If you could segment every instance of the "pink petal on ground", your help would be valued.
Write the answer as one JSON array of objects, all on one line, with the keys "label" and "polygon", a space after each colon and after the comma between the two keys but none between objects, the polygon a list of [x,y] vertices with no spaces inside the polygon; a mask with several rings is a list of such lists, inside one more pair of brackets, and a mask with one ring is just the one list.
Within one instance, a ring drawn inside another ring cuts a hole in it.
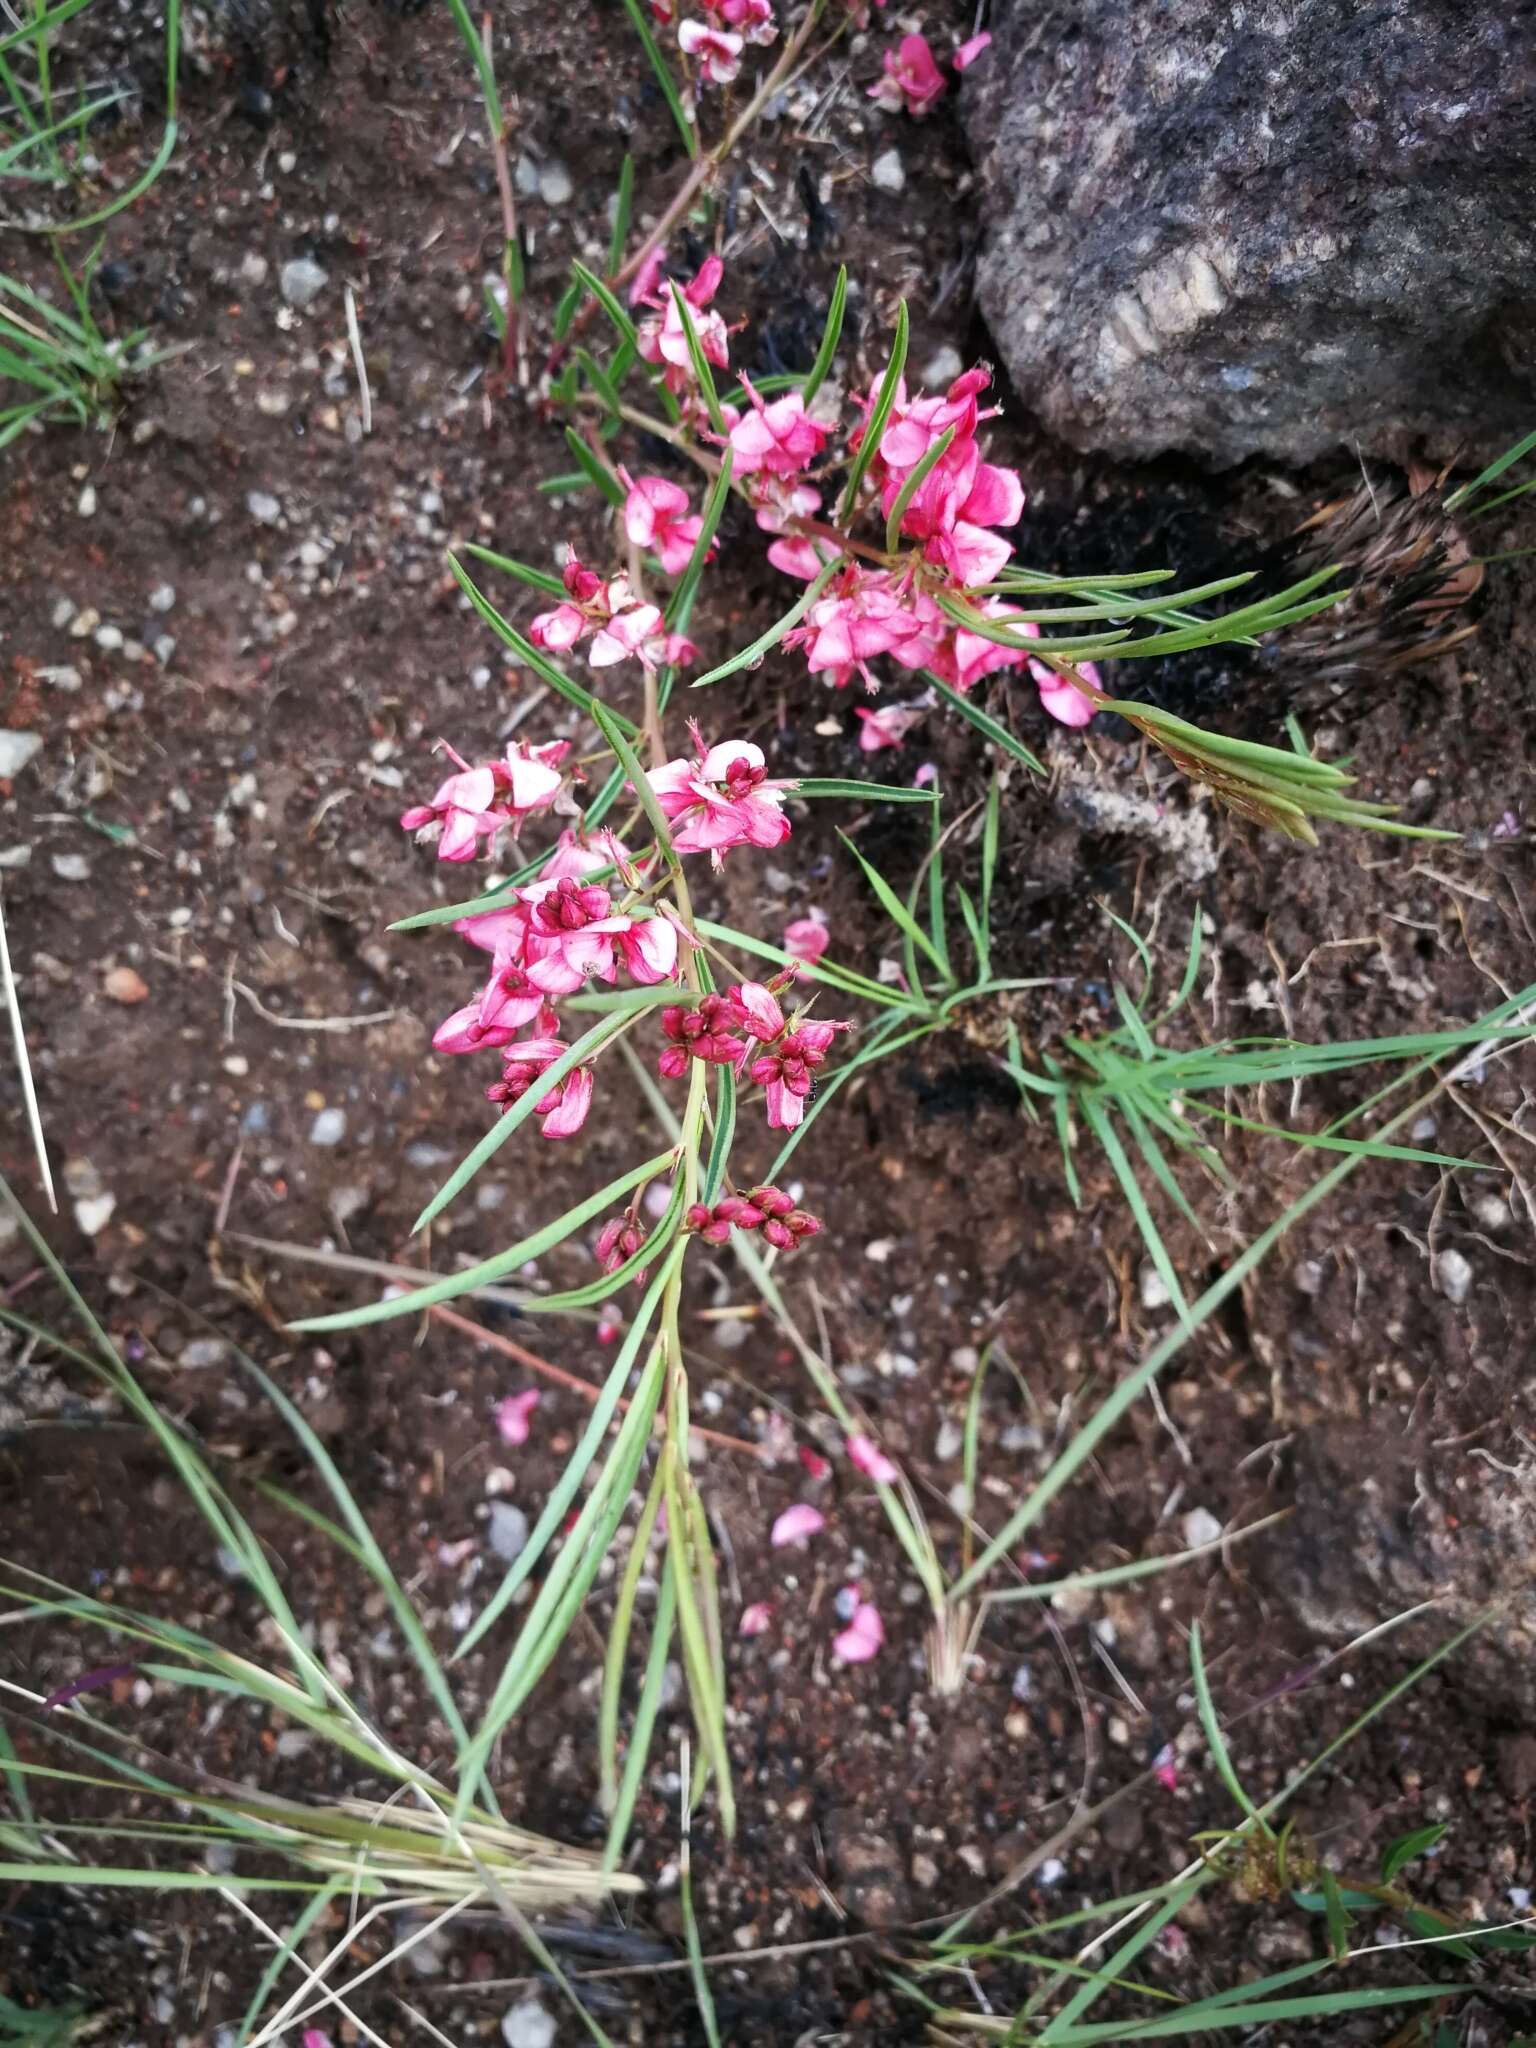
[{"label": "pink petal on ground", "polygon": [[825,1527],[825,1516],[809,1503],[798,1503],[783,1511],[776,1519],[772,1527],[770,1539],[772,1547],[777,1548],[806,1541]]},{"label": "pink petal on ground", "polygon": [[757,1602],[746,1607],[741,1614],[737,1633],[743,1637],[754,1637],[765,1633],[771,1624],[772,1609],[769,1602]]},{"label": "pink petal on ground", "polygon": [[872,1603],[860,1602],[849,1625],[835,1637],[833,1645],[834,1654],[844,1664],[868,1662],[878,1653],[884,1642],[884,1625],[878,1609]]},{"label": "pink petal on ground", "polygon": [[897,1467],[867,1435],[855,1434],[847,1438],[847,1448],[850,1459],[859,1471],[880,1483],[894,1484],[900,1475]]},{"label": "pink petal on ground", "polygon": [[956,70],[964,71],[989,47],[993,39],[990,31],[983,31],[969,39],[957,48],[953,54],[952,62]]},{"label": "pink petal on ground", "polygon": [[320,2029],[306,2028],[301,2037],[301,2048],[332,2048],[332,2042],[329,2034]]},{"label": "pink petal on ground", "polygon": [[529,1439],[531,1414],[541,1400],[541,1391],[534,1387],[519,1394],[506,1397],[497,1404],[495,1412],[498,1430],[504,1444],[515,1446],[522,1445]]},{"label": "pink petal on ground", "polygon": [[830,1462],[818,1452],[807,1446],[800,1446],[798,1452],[799,1460],[810,1479],[817,1482],[825,1480],[830,1474]]}]

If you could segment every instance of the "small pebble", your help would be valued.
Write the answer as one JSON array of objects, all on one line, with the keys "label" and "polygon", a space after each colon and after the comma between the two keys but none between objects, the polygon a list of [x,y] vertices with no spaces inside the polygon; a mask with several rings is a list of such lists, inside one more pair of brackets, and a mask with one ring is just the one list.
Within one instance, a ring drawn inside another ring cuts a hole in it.
[{"label": "small pebble", "polygon": [[231,1347],[226,1340],[216,1337],[205,1337],[191,1340],[181,1351],[178,1358],[178,1364],[183,1367],[196,1370],[204,1370],[224,1364],[229,1357]]},{"label": "small pebble", "polygon": [[1487,1230],[1499,1230],[1508,1226],[1512,1220],[1512,1211],[1503,1197],[1492,1193],[1479,1196],[1472,1203],[1472,1212],[1477,1221]]},{"label": "small pebble", "polygon": [[953,346],[946,344],[932,354],[921,371],[921,381],[926,389],[946,389],[962,374],[964,367],[962,357]]},{"label": "small pebble", "polygon": [[89,1237],[94,1237],[102,1231],[110,1220],[116,1206],[116,1197],[111,1191],[104,1192],[76,1201],[74,1211],[77,1224],[82,1233]]},{"label": "small pebble", "polygon": [[69,626],[76,613],[76,607],[73,601],[67,597],[61,597],[54,602],[50,616],[51,624],[55,630],[62,631]]},{"label": "small pebble", "polygon": [[328,273],[310,257],[297,257],[284,264],[280,273],[279,286],[282,297],[291,306],[302,310],[313,303],[328,283]]},{"label": "small pebble", "polygon": [[269,274],[268,258],[258,252],[249,251],[243,257],[239,267],[238,275],[241,282],[254,287],[264,284]]},{"label": "small pebble", "polygon": [[20,774],[43,746],[42,736],[36,732],[0,729],[0,778],[10,779]]},{"label": "small pebble", "polygon": [[1182,1528],[1186,1546],[1196,1548],[1218,1541],[1223,1533],[1223,1524],[1208,1510],[1201,1506],[1185,1514],[1182,1519]]},{"label": "small pebble", "polygon": [[120,628],[110,624],[104,624],[97,629],[94,636],[96,644],[105,651],[114,652],[121,650],[124,646],[125,636]]},{"label": "small pebble", "polygon": [[109,970],[103,977],[103,991],[110,1000],[126,1006],[135,1005],[145,1000],[150,992],[147,984],[132,966],[120,965]]},{"label": "small pebble", "polygon": [[879,189],[899,194],[905,187],[905,172],[900,152],[892,147],[873,160],[870,173],[872,181]]},{"label": "small pebble", "polygon": [[318,1146],[331,1147],[340,1143],[347,1131],[347,1118],[345,1110],[335,1107],[330,1107],[320,1111],[316,1116],[310,1130],[310,1142]]},{"label": "small pebble", "polygon": [[502,2038],[507,2048],[553,2048],[557,2032],[555,2019],[536,1998],[528,1998],[518,2002],[504,2014],[501,2025]]},{"label": "small pebble", "polygon": [[77,509],[80,517],[92,517],[97,510],[98,496],[95,486],[88,483],[80,492],[77,504]]},{"label": "small pebble", "polygon": [[1434,1275],[1437,1286],[1451,1304],[1459,1307],[1467,1301],[1473,1280],[1473,1269],[1464,1255],[1452,1248],[1438,1254],[1434,1261]]},{"label": "small pebble", "polygon": [[83,639],[92,634],[100,622],[100,612],[92,606],[86,606],[75,613],[69,627],[70,638]]},{"label": "small pebble", "polygon": [[160,583],[149,595],[148,602],[150,610],[158,614],[168,613],[175,606],[177,594],[175,587],[169,583]]},{"label": "small pebble", "polygon": [[247,495],[246,504],[251,517],[259,524],[265,526],[275,525],[281,516],[281,505],[277,498],[266,492],[252,491]]},{"label": "small pebble", "polygon": [[1150,1311],[1168,1306],[1171,1298],[1165,1282],[1154,1266],[1144,1262],[1139,1273],[1139,1290],[1142,1306]]},{"label": "small pebble", "polygon": [[69,882],[82,883],[91,878],[91,866],[85,856],[77,853],[58,853],[51,857],[52,870],[58,878]]},{"label": "small pebble", "polygon": [[519,156],[513,169],[513,180],[516,193],[523,197],[533,197],[539,192],[540,180],[539,168],[530,157],[525,154]]},{"label": "small pebble", "polygon": [[939,1429],[934,1446],[934,1457],[937,1462],[946,1462],[958,1456],[963,1446],[964,1438],[962,1428],[951,1419],[946,1419]]},{"label": "small pebble", "polygon": [[522,1509],[507,1501],[496,1499],[491,1502],[488,1528],[490,1547],[497,1557],[507,1564],[514,1563],[526,1546],[530,1532],[528,1518]]},{"label": "small pebble", "polygon": [[557,160],[552,160],[542,167],[539,174],[538,185],[539,195],[548,206],[562,206],[569,203],[574,194],[574,184],[565,166]]}]

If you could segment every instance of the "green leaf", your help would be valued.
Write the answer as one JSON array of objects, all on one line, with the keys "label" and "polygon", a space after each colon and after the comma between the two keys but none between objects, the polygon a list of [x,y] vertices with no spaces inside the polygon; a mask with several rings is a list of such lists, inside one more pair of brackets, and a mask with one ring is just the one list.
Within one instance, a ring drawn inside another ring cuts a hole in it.
[{"label": "green leaf", "polygon": [[622,267],[632,214],[635,177],[635,167],[632,155],[626,151],[622,164],[615,201],[607,267],[609,275],[616,275]]},{"label": "green leaf", "polygon": [[836,356],[844,320],[847,289],[847,267],[841,265],[834,285],[822,337],[812,368],[802,387],[803,401],[807,411],[830,371]]},{"label": "green leaf", "polygon": [[686,631],[698,590],[720,522],[729,498],[733,467],[733,452],[727,447],[718,473],[705,500],[700,530],[692,554],[666,608],[666,623],[671,631]]},{"label": "green leaf", "polygon": [[703,352],[692,316],[692,309],[681,286],[671,279],[669,285],[684,333],[691,364],[712,426],[717,436],[725,437],[728,431],[710,365]]},{"label": "green leaf", "polygon": [[645,773],[616,718],[607,707],[594,701],[594,717],[605,739],[622,767],[655,835],[660,852],[674,867],[679,859],[673,848],[669,823]]},{"label": "green leaf", "polygon": [[756,666],[807,613],[841,565],[842,557],[834,557],[808,586],[794,605],[749,646],[694,681],[690,687],[697,689],[710,685],[742,669]]},{"label": "green leaf", "polygon": [[836,522],[841,529],[849,528],[857,512],[859,490],[870,462],[873,458],[894,405],[903,372],[909,344],[909,319],[906,302],[899,305],[891,353],[878,398],[866,425],[859,448],[853,460]]},{"label": "green leaf", "polygon": [[658,46],[647,17],[643,0],[623,0],[624,7],[631,20],[690,158],[698,158],[700,146],[696,126],[689,117],[670,69]]},{"label": "green leaf", "polygon": [[1197,1621],[1191,1626],[1190,1643],[1191,1671],[1199,1715],[1213,1762],[1233,1799],[1248,1819],[1257,1822],[1266,1835],[1271,1832],[1238,1778],[1219,1723],[1210,1689],[1204,1661],[1203,1644],[1199,1625]]},{"label": "green leaf", "polygon": [[616,510],[622,508],[626,494],[609,466],[600,459],[576,428],[568,425],[564,430],[567,446],[587,479]]},{"label": "green leaf", "polygon": [[794,786],[794,795],[813,799],[824,798],[852,799],[857,801],[936,804],[938,800],[937,788],[918,789],[905,785],[889,785],[852,778],[802,778]]},{"label": "green leaf", "polygon": [[936,971],[942,975],[945,971],[943,959],[929,938],[877,869],[870,863],[846,834],[839,830],[838,836],[858,863],[885,913],[904,935],[927,956]]},{"label": "green leaf", "polygon": [[887,518],[885,541],[887,554],[895,554],[900,542],[902,521],[911,502],[933,469],[947,452],[955,437],[957,426],[950,426],[936,441],[932,442],[903,484]]},{"label": "green leaf", "polygon": [[563,600],[567,594],[561,578],[551,573],[536,569],[513,558],[507,557],[475,543],[464,543],[464,552],[491,567],[496,569],[541,592]]}]

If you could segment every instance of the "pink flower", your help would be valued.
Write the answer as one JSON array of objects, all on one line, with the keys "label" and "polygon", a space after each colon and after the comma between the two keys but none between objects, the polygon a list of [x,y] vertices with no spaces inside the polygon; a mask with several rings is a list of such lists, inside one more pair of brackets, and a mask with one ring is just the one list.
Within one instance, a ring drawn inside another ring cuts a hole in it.
[{"label": "pink flower", "polygon": [[814,966],[821,958],[829,944],[830,934],[824,918],[819,913],[813,912],[809,917],[791,922],[785,929],[782,942],[784,951],[808,966]]},{"label": "pink flower", "polygon": [[617,975],[616,949],[635,982],[650,986],[672,977],[677,966],[678,928],[666,917],[638,918],[614,911],[610,891],[601,884],[582,884],[568,877],[552,882],[538,881],[516,892],[530,910],[523,958],[530,987],[547,995],[573,993],[593,974],[612,984]]},{"label": "pink flower", "polygon": [[[1038,686],[1041,702],[1048,714],[1067,726],[1080,727],[1089,724],[1097,711],[1092,699],[1062,676],[1042,662],[1031,660],[1028,667]],[[1085,682],[1096,688],[1100,687],[1097,670],[1092,662],[1080,662],[1074,665]]]},{"label": "pink flower", "polygon": [[798,1457],[809,1478],[814,1482],[822,1482],[830,1475],[831,1467],[827,1459],[809,1446],[801,1445],[798,1451]]},{"label": "pink flower", "polygon": [[568,600],[551,611],[536,615],[530,625],[529,636],[535,645],[550,651],[563,651],[579,641],[598,617],[607,616],[601,601],[604,589],[603,580],[582,564],[573,547],[568,549],[562,576]]},{"label": "pink flower", "polygon": [[661,1027],[669,1042],[658,1061],[659,1072],[672,1079],[684,1074],[692,1057],[710,1064],[734,1065],[747,1053],[747,1042],[734,1034],[745,1025],[745,1014],[732,996],[709,992],[701,996],[695,1006],[669,1005],[661,1011]]},{"label": "pink flower", "polygon": [[539,1404],[542,1397],[539,1389],[531,1388],[519,1394],[507,1396],[497,1403],[495,1413],[498,1432],[503,1443],[509,1446],[520,1446],[527,1442],[530,1434],[532,1412]]},{"label": "pink flower", "polygon": [[647,779],[670,826],[673,845],[679,853],[708,851],[717,867],[725,850],[745,843],[770,850],[790,835],[790,823],[781,810],[785,792],[797,786],[792,782],[767,780],[763,751],[748,742],[730,741],[706,748],[697,726],[692,727],[696,759],[677,759],[649,772]]},{"label": "pink flower", "polygon": [[[567,828],[560,836],[540,872],[539,880],[554,881],[569,877],[579,880],[608,866],[621,866],[627,858],[624,847],[611,832],[601,828],[590,843],[583,841],[574,830]],[[454,928],[469,937],[467,928],[503,914],[489,911],[479,917],[457,921]]]},{"label": "pink flower", "polygon": [[700,82],[709,86],[730,84],[739,74],[743,35],[713,28],[697,20],[686,20],[680,26],[678,32],[679,48],[698,61]]},{"label": "pink flower", "polygon": [[[945,567],[964,586],[988,582],[1006,565],[1012,553],[1011,544],[989,528],[1016,525],[1024,506],[1024,493],[1017,472],[982,462],[975,441],[956,438],[940,461],[930,470],[902,514],[901,531],[925,542],[924,557]],[[888,517],[905,483],[901,470],[890,468],[882,494],[882,505]]]},{"label": "pink flower", "polygon": [[459,863],[476,857],[482,835],[490,842],[504,825],[511,824],[516,832],[527,813],[548,807],[560,790],[562,778],[557,765],[569,751],[569,742],[557,742],[534,751],[522,745],[511,746],[504,760],[471,769],[451,747],[443,748],[460,770],[441,784],[430,803],[406,810],[399,820],[403,829],[415,832],[432,825],[439,825],[438,858]]},{"label": "pink flower", "polygon": [[871,1438],[861,1433],[848,1436],[846,1447],[851,1461],[860,1472],[881,1484],[895,1484],[900,1476],[898,1468],[878,1447]]},{"label": "pink flower", "polygon": [[[640,1228],[631,1212],[609,1220],[601,1231],[594,1247],[594,1256],[605,1273],[613,1273],[641,1251],[646,1243],[646,1235]],[[643,1272],[636,1275],[637,1282],[643,1282],[645,1276]]]},{"label": "pink flower", "polygon": [[749,43],[760,45],[772,44],[778,33],[778,26],[770,0],[704,0],[707,9],[716,14],[732,29],[738,30]]},{"label": "pink flower", "polygon": [[815,1070],[824,1063],[826,1052],[836,1034],[853,1028],[848,1022],[828,1022],[806,1019],[777,1042],[771,1052],[754,1061],[750,1071],[752,1080],[765,1088],[768,1126],[773,1129],[794,1129],[803,1121],[805,1101],[812,1091]]},{"label": "pink flower", "polygon": [[791,520],[808,517],[820,507],[821,494],[809,485],[783,477],[766,468],[754,473],[746,492],[755,509],[756,522],[760,529],[773,533],[783,533]]},{"label": "pink flower", "polygon": [[738,1634],[743,1637],[754,1637],[765,1633],[771,1625],[772,1608],[769,1602],[755,1602],[743,1609],[738,1626]]},{"label": "pink flower", "polygon": [[908,731],[923,720],[925,708],[888,705],[875,709],[855,705],[855,716],[862,722],[859,740],[861,751],[872,752],[901,745]]},{"label": "pink flower", "polygon": [[878,1653],[884,1642],[883,1620],[877,1608],[871,1603],[858,1599],[852,1618],[847,1626],[834,1639],[833,1652],[844,1665],[869,1661]]},{"label": "pink flower", "polygon": [[816,1534],[825,1526],[825,1518],[821,1511],[807,1503],[798,1503],[782,1511],[771,1527],[770,1541],[773,1548],[803,1543]]},{"label": "pink flower", "polygon": [[786,1024],[784,1014],[774,994],[766,985],[754,981],[731,986],[729,997],[737,1006],[756,1039],[767,1045],[783,1035]]},{"label": "pink flower", "polygon": [[1161,1785],[1169,1792],[1176,1791],[1180,1785],[1176,1754],[1172,1744],[1164,1744],[1155,1758],[1152,1766],[1153,1774]]},{"label": "pink flower", "polygon": [[653,21],[659,26],[669,26],[673,21],[675,9],[675,0],[649,0]]},{"label": "pink flower", "polygon": [[742,382],[753,408],[730,430],[729,441],[734,455],[733,472],[741,476],[765,470],[778,477],[794,477],[819,455],[823,444],[830,436],[833,428],[807,415],[802,394],[794,390],[765,405],[744,375]]},{"label": "pink flower", "polygon": [[689,564],[703,524],[701,515],[688,516],[689,496],[680,485],[658,476],[648,475],[633,480],[623,468],[618,473],[629,488],[624,507],[625,531],[635,545],[656,550],[665,574],[679,575]]},{"label": "pink flower", "polygon": [[868,92],[886,111],[899,112],[903,106],[914,116],[925,116],[946,88],[945,81],[926,38],[919,33],[903,37],[897,52],[886,51],[883,56],[884,76]]},{"label": "pink flower", "polygon": [[[826,672],[833,687],[844,687],[856,673],[871,691],[878,687],[866,664],[879,655],[895,652],[925,633],[928,622],[919,614],[917,595],[908,587],[900,589],[892,576],[852,563],[833,578],[826,591],[811,607],[805,623],[785,634],[784,645],[807,648],[807,665],[812,674]],[[943,615],[931,600],[921,600],[942,626]],[[912,665],[924,665],[926,654]]]},{"label": "pink flower", "polygon": [[[546,1037],[520,1041],[508,1048],[501,1081],[486,1090],[486,1098],[507,1109],[529,1091],[541,1087],[544,1071],[569,1050],[558,1038]],[[580,1129],[590,1108],[594,1087],[592,1069],[580,1066],[544,1094],[535,1109],[544,1137],[555,1139],[571,1136]]]},{"label": "pink flower", "polygon": [[647,252],[631,284],[629,292],[629,302],[631,306],[641,303],[652,303],[664,270],[665,260],[665,245],[657,244]]},{"label": "pink flower", "polygon": [[989,47],[993,39],[990,31],[982,31],[961,44],[954,52],[951,61],[957,71],[964,72]]}]

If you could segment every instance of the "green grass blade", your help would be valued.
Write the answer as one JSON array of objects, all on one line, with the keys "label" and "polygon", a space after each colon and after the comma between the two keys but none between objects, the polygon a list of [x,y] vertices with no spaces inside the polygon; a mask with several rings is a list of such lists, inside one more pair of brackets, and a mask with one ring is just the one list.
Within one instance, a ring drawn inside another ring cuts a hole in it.
[{"label": "green grass blade", "polygon": [[795,604],[747,647],[692,682],[691,688],[698,689],[711,685],[743,669],[757,666],[763,659],[806,614],[824,591],[827,584],[841,566],[841,557],[833,557],[807,587]]},{"label": "green grass blade", "polygon": [[463,549],[464,553],[493,568],[509,575],[521,582],[563,601],[566,594],[564,583],[559,576],[540,570],[475,543],[466,542]]},{"label": "green grass blade", "polygon": [[670,68],[658,46],[646,14],[643,0],[622,0],[690,158],[698,158],[700,147],[697,129],[687,112]]},{"label": "green grass blade", "polygon": [[945,971],[943,960],[929,938],[877,869],[870,863],[846,834],[839,830],[838,836],[858,863],[885,913],[904,935],[927,956],[936,971],[943,975]]},{"label": "green grass blade", "polygon": [[907,306],[904,300],[899,304],[891,352],[878,398],[868,419],[859,449],[853,459],[836,523],[840,529],[848,529],[857,513],[859,492],[864,476],[875,453],[896,400],[908,351],[910,328]]},{"label": "green grass blade", "polygon": [[931,472],[947,453],[958,429],[952,425],[931,444],[903,484],[887,518],[885,539],[886,553],[897,553],[901,535],[901,523],[912,501]]},{"label": "green grass blade", "polygon": [[1044,764],[998,721],[967,696],[953,689],[930,671],[923,671],[924,678],[933,686],[939,698],[962,716],[989,740],[1036,775],[1043,778],[1048,774]]},{"label": "green grass blade", "polygon": [[847,267],[841,264],[833,287],[822,337],[812,368],[802,387],[803,401],[807,411],[829,373],[835,360],[844,321],[847,290]]}]

